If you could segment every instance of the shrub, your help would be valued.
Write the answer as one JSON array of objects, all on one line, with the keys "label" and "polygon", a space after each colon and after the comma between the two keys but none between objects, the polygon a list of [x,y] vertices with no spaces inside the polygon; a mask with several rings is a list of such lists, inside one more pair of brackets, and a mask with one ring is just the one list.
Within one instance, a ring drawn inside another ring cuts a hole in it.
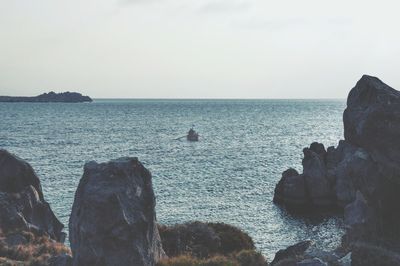
[{"label": "shrub", "polygon": [[242,266],[266,266],[267,264],[267,262],[262,254],[254,250],[243,250],[235,254],[235,258],[239,263]]},{"label": "shrub", "polygon": [[250,236],[238,228],[224,223],[213,223],[191,222],[172,226],[159,225],[159,231],[162,242],[163,249],[169,257],[173,257],[186,254],[189,254],[198,258],[206,258],[220,254],[222,255],[226,255],[243,250],[252,250],[256,248]]},{"label": "shrub", "polygon": [[[0,258],[1,256],[0,265],[7,265],[7,263],[13,265],[47,265],[47,260],[53,256],[64,254],[71,254],[70,249],[61,243],[55,241],[46,236],[37,236],[30,232],[8,232],[10,233],[0,235]],[[9,245],[7,243],[8,238],[18,236],[21,244]]]},{"label": "shrub", "polygon": [[208,226],[212,228],[216,233],[220,239],[221,243],[219,248],[218,253],[227,255],[231,253],[236,252],[243,250],[254,250],[255,248],[254,243],[251,237],[240,229],[231,225],[223,223],[208,223]]}]

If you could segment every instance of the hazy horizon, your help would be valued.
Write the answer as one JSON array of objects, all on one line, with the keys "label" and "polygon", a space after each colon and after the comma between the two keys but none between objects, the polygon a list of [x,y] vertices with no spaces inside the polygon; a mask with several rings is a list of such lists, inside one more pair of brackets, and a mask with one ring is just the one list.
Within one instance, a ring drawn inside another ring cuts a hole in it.
[{"label": "hazy horizon", "polygon": [[355,0],[350,2],[342,0],[325,2],[314,0],[297,1],[233,0],[116,0],[112,1],[100,0],[54,2],[50,0],[30,2],[18,0],[5,0],[0,3],[0,31],[2,35],[0,54],[0,95],[19,96],[33,96],[50,91],[76,91],[93,98],[162,99],[344,99],[363,74],[376,76],[393,88],[400,88],[400,78],[396,72],[400,67],[400,35],[397,28],[400,23],[397,13],[400,3],[392,0],[374,1]]}]

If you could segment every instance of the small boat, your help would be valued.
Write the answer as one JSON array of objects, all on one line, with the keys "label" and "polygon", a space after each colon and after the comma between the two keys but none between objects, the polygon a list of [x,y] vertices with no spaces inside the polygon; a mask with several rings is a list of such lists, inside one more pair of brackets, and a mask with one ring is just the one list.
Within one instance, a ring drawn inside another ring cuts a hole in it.
[{"label": "small boat", "polygon": [[192,128],[191,128],[188,133],[187,136],[187,140],[190,141],[198,141],[199,137],[198,133]]}]

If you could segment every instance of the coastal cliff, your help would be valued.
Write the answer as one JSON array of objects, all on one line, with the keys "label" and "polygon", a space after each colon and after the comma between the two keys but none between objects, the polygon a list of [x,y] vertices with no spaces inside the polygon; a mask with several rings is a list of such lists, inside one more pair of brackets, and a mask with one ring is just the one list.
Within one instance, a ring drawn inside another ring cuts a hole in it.
[{"label": "coastal cliff", "polygon": [[343,212],[346,229],[341,248],[348,253],[353,265],[400,265],[399,247],[400,241],[400,231],[398,227],[400,220],[400,165],[400,92],[390,87],[377,78],[364,75],[350,92],[347,101],[347,107],[343,113],[344,131],[345,139],[340,141],[338,146],[325,148],[323,144],[315,142],[303,150],[304,158],[302,162],[304,172],[300,174],[292,168],[285,171],[276,187],[273,202],[286,207],[289,212],[315,213],[335,209]]},{"label": "coastal cliff", "polygon": [[70,92],[56,93],[52,91],[51,92],[32,97],[22,97],[4,96],[0,96],[0,102],[64,102],[69,103],[88,102],[92,102],[93,100],[88,96],[83,96],[82,94],[75,92]]}]

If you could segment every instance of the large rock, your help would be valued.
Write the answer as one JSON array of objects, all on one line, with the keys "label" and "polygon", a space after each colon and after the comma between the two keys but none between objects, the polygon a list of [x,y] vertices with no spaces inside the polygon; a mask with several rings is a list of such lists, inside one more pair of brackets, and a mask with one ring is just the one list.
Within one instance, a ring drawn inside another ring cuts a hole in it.
[{"label": "large rock", "polygon": [[[336,148],[330,146],[326,152],[321,144],[314,143],[308,148],[304,148],[303,170],[302,174],[283,175],[275,190],[274,202],[293,206],[293,195],[303,195],[298,191],[303,191],[304,184],[298,181],[294,182],[295,178],[304,176],[305,182],[305,200],[309,199],[312,206],[328,208],[330,198],[338,208],[344,211],[345,222],[347,230],[342,242],[347,252],[353,251],[351,256],[355,265],[361,265],[365,262],[362,253],[375,247],[380,247],[383,243],[397,254],[400,244],[400,183],[400,92],[393,89],[375,77],[363,76],[349,94],[347,102],[347,107],[343,115],[345,140],[341,140]],[[355,243],[368,243],[359,250],[353,248]],[[379,265],[379,258],[374,258],[374,265]],[[322,208],[310,208],[314,213]],[[391,262],[394,257],[382,252],[385,256],[389,256]],[[332,191],[334,197],[330,197]]]},{"label": "large rock", "polygon": [[155,204],[155,198],[152,186],[151,173],[135,158],[122,158],[105,163],[90,162],[85,165],[83,174],[76,192],[69,223],[70,240],[74,265],[152,265],[164,256],[156,223]]},{"label": "large rock", "polygon": [[39,179],[32,168],[28,163],[4,150],[0,150],[0,229],[5,232],[20,230],[26,230],[48,234],[52,239],[63,242],[65,238],[65,233],[61,232],[64,226],[55,216],[48,203],[44,200]]},{"label": "large rock", "polygon": [[63,242],[65,238],[65,234],[62,232],[63,226],[55,216],[47,202],[40,200],[39,194],[33,186],[29,186],[18,193],[12,193],[0,192],[0,227],[2,231],[9,232],[21,230],[26,231],[32,231],[39,234],[48,234],[51,238],[61,242]]},{"label": "large rock", "polygon": [[343,115],[345,139],[354,145],[362,147],[367,150],[379,161],[386,164],[390,161],[394,164],[400,165],[400,143],[399,139],[400,133],[400,92],[390,87],[375,77],[364,75],[350,92],[347,101],[347,107]]},{"label": "large rock", "polygon": [[330,207],[334,204],[332,188],[331,184],[329,182],[327,169],[325,161],[326,152],[324,146],[319,143],[312,143],[309,148],[303,149],[304,157],[302,161],[303,169],[303,174],[305,179],[306,185],[306,190],[308,191],[311,202],[312,205],[318,207]]},{"label": "large rock", "polygon": [[28,163],[16,156],[3,149],[0,149],[0,191],[5,192],[19,192],[27,186],[32,185],[36,190],[38,194],[40,199],[43,200],[43,195],[41,186],[40,181],[33,169]]}]

